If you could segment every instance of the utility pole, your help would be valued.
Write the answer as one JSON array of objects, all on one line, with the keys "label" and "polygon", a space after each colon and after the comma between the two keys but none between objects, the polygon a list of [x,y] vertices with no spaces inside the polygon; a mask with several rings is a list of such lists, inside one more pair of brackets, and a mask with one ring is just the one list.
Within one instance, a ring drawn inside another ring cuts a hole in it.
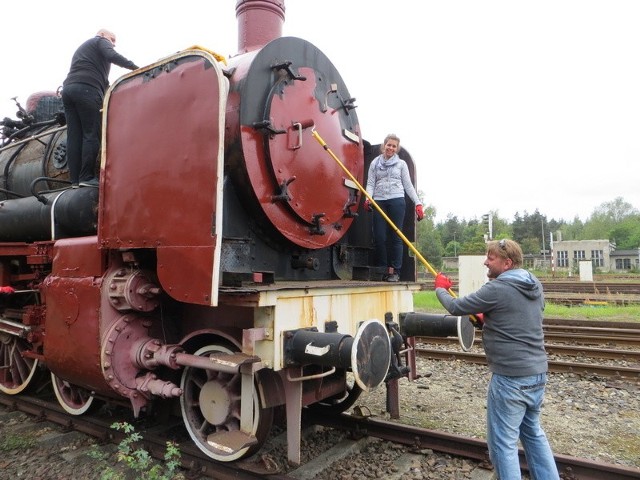
[{"label": "utility pole", "polygon": [[482,220],[483,224],[487,227],[488,235],[488,240],[492,240],[493,238],[492,213],[490,213],[482,215]]},{"label": "utility pole", "polygon": [[555,257],[553,243],[553,232],[549,231],[550,238],[549,243],[551,259],[551,265],[552,277],[555,278]]},{"label": "utility pole", "polygon": [[546,253],[545,246],[544,227],[544,220],[542,216],[541,219],[542,239],[542,247],[543,261],[546,266]]},{"label": "utility pole", "polygon": [[457,257],[456,238],[456,233],[454,230],[453,234],[454,244],[454,257]]}]

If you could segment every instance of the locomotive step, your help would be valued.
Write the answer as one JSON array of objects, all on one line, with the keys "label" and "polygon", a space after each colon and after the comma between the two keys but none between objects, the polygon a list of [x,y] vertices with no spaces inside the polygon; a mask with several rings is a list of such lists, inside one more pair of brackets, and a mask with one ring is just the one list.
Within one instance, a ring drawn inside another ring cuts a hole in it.
[{"label": "locomotive step", "polygon": [[204,356],[196,356],[179,352],[176,356],[176,363],[179,365],[229,373],[239,373],[242,366],[252,364],[260,361],[260,357],[241,353],[215,353]]},{"label": "locomotive step", "polygon": [[254,363],[260,360],[260,358],[256,356],[252,355],[248,355],[241,353],[235,353],[231,354],[223,353],[218,353],[216,354],[210,354],[207,358],[213,363],[226,366],[226,367],[239,371],[241,366],[247,364]]},{"label": "locomotive step", "polygon": [[231,455],[245,448],[257,443],[257,438],[254,436],[238,430],[236,431],[229,431],[219,432],[212,434],[207,437],[207,443],[216,450],[216,454],[221,455]]}]

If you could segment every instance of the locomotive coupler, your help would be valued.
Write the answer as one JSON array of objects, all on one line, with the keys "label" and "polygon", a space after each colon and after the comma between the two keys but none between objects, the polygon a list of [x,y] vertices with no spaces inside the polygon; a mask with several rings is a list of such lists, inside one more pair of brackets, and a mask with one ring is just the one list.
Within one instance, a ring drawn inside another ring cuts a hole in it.
[{"label": "locomotive coupler", "polygon": [[410,368],[403,363],[402,354],[410,348],[399,331],[399,325],[393,321],[393,315],[388,311],[385,315],[385,324],[389,333],[392,352],[391,359],[385,382],[406,376],[410,373]]}]

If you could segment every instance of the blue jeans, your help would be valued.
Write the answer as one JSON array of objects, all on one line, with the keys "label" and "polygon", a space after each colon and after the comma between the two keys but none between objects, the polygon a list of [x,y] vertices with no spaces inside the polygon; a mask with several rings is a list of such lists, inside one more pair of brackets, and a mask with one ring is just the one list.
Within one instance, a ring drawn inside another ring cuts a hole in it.
[{"label": "blue jeans", "polygon": [[559,474],[546,436],[540,425],[540,416],[547,377],[545,373],[531,376],[515,377],[500,375],[493,373],[489,385],[487,403],[487,439],[490,457],[497,476],[500,480],[522,479],[518,455],[518,438],[521,441],[532,480],[559,480]]},{"label": "blue jeans", "polygon": [[[377,266],[392,267],[399,276],[402,265],[403,255],[403,241],[384,218],[376,211],[373,212],[373,230],[375,245],[375,253]],[[375,201],[381,209],[400,231],[402,231],[406,208],[405,197],[386,200]]]},{"label": "blue jeans", "polygon": [[101,91],[94,87],[80,83],[74,83],[63,87],[62,97],[67,125],[67,163],[71,182],[75,184],[96,178],[96,166],[101,140],[101,111],[103,96]]}]

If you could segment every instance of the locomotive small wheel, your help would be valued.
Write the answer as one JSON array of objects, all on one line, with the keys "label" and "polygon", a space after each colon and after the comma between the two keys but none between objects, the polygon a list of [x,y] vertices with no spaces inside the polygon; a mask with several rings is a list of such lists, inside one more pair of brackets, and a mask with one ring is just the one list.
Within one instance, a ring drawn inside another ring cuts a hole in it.
[{"label": "locomotive small wheel", "polygon": [[[252,455],[262,446],[271,428],[273,419],[273,408],[261,408],[256,386],[253,397],[254,413],[252,433],[257,439],[257,443],[228,455],[222,455],[212,449],[206,440],[210,435],[219,432],[239,431],[240,427],[241,403],[241,374],[232,374],[187,367],[183,372],[181,383],[183,394],[180,399],[182,417],[189,434],[200,450],[216,461],[229,462]],[[207,345],[196,351],[194,355],[205,356],[215,353],[235,353],[224,345]]]},{"label": "locomotive small wheel", "polygon": [[356,383],[354,375],[351,373],[347,373],[346,382],[346,389],[341,395],[337,395],[324,399],[319,402],[309,405],[309,409],[319,412],[325,412],[328,414],[338,414],[346,411],[353,406],[360,396],[363,391],[361,387]]},{"label": "locomotive small wheel", "polygon": [[81,415],[87,412],[91,407],[94,401],[94,397],[91,391],[84,388],[73,385],[66,381],[61,379],[52,373],[51,376],[54,392],[60,404],[65,411],[72,415]]},{"label": "locomotive small wheel", "polygon": [[9,334],[4,333],[0,333],[0,391],[6,394],[12,395],[19,394],[28,387],[36,372],[38,367],[38,361],[27,357],[23,357],[22,352],[30,349],[30,345],[24,340]]}]

